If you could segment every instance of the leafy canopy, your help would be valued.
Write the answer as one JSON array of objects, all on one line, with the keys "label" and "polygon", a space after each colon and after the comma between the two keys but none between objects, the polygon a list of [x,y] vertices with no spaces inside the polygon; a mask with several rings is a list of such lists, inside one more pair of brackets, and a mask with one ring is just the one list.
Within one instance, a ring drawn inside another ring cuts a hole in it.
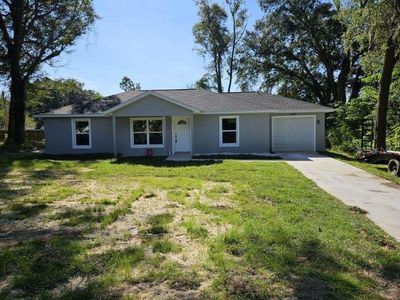
[{"label": "leafy canopy", "polygon": [[42,78],[34,81],[28,85],[27,94],[27,113],[31,115],[42,113],[68,105],[79,103],[83,103],[90,100],[96,100],[102,97],[98,92],[91,90],[84,89],[84,84],[74,79],[58,79]]},{"label": "leafy canopy", "polygon": [[76,42],[76,38],[83,35],[88,32],[95,21],[97,17],[94,11],[92,1],[90,0],[59,0],[55,1],[41,0],[27,0],[23,1],[19,0],[10,1],[2,0],[0,3],[0,26],[2,34],[0,40],[0,62],[1,66],[0,71],[3,76],[10,76],[10,63],[18,63],[20,71],[25,82],[40,69],[42,63],[46,63],[53,64],[55,58],[65,51]]},{"label": "leafy canopy", "polygon": [[239,71],[239,79],[242,90],[247,90],[256,85],[260,85],[261,89],[268,90],[276,89],[278,93],[304,100],[328,104],[334,101],[342,102],[346,101],[346,88],[349,84],[348,80],[352,72],[349,64],[356,64],[358,56],[350,57],[344,50],[342,35],[345,29],[343,25],[337,18],[337,8],[331,3],[318,0],[260,0],[259,4],[265,13],[264,17],[256,22],[255,28],[245,38],[245,46],[242,50]]},{"label": "leafy canopy", "polygon": [[125,76],[124,76],[119,84],[121,89],[125,91],[138,90],[142,89],[140,83],[136,83],[132,81],[129,77]]}]

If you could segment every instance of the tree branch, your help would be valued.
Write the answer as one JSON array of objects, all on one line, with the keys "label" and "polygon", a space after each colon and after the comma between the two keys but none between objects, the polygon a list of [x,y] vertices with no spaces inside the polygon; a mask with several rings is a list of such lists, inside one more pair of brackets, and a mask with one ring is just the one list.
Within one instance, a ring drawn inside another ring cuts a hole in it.
[{"label": "tree branch", "polygon": [[2,32],[4,38],[7,44],[7,45],[9,49],[12,45],[12,41],[10,37],[2,14],[0,14],[0,28]]}]

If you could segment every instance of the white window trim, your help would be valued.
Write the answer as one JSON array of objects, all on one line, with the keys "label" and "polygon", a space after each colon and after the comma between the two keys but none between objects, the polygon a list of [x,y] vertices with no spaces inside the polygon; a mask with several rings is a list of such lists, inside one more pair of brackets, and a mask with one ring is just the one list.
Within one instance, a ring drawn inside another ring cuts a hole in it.
[{"label": "white window trim", "polygon": [[[74,118],[76,119],[71,119],[71,126],[72,132],[71,130],[72,136],[72,148],[75,149],[92,149],[92,136],[91,123],[91,119],[87,118]],[[76,122],[88,122],[89,128],[89,145],[76,145]]]},{"label": "white window trim", "polygon": [[[152,117],[150,118],[130,118],[130,145],[132,149],[155,148],[164,148],[165,140],[165,131],[166,127],[165,117]],[[161,120],[162,122],[162,136],[163,142],[164,143],[155,145],[150,143],[149,133],[150,134],[148,123],[148,122],[152,120]],[[133,133],[134,133],[133,128],[133,121],[146,121],[146,132],[142,132],[142,133],[146,133],[147,137],[147,144],[143,145],[136,145],[134,144]]]},{"label": "white window trim", "polygon": [[[235,115],[228,115],[226,116],[219,116],[219,147],[239,147],[240,145],[240,131],[239,120],[239,116]],[[236,119],[236,130],[222,130],[222,121],[225,119]],[[236,143],[223,143],[223,132],[236,132]]]}]

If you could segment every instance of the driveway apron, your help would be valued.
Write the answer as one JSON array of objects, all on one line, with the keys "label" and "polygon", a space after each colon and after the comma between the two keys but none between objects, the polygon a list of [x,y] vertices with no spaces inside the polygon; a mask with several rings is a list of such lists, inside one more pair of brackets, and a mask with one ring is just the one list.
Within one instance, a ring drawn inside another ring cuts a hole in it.
[{"label": "driveway apron", "polygon": [[352,206],[356,206],[368,212],[367,216],[374,222],[398,241],[400,241],[400,186],[345,163],[329,157],[315,153],[278,153],[289,164],[298,170],[308,178],[312,180],[321,188],[346,204]]}]

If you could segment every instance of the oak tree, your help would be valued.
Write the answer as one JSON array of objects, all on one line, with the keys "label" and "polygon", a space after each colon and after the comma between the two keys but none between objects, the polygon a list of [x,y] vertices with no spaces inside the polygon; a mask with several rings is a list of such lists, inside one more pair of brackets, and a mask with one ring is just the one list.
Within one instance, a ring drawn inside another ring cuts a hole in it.
[{"label": "oak tree", "polygon": [[26,86],[30,79],[39,72],[44,63],[52,64],[55,58],[75,44],[77,38],[87,33],[96,20],[96,15],[94,11],[92,0],[0,0],[0,68],[1,74],[9,79],[10,85],[10,100],[8,134],[8,143],[12,143],[18,146],[23,144],[24,136],[26,101]]}]

